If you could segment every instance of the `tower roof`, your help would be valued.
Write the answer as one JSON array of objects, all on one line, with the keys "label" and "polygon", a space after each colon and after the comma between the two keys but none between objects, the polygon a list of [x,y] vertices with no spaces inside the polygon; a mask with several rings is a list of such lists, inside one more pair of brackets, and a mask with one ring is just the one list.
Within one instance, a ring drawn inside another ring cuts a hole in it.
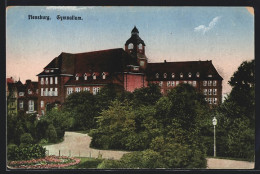
[{"label": "tower roof", "polygon": [[136,29],[136,25],[132,30],[131,33],[131,37],[126,41],[125,45],[127,45],[131,43],[135,45],[137,45],[141,43],[141,44],[145,46],[145,44],[143,40],[139,37],[139,32],[137,28]]},{"label": "tower roof", "polygon": [[139,33],[138,28],[137,30],[136,25],[132,30],[131,34],[132,32],[132,34]]}]

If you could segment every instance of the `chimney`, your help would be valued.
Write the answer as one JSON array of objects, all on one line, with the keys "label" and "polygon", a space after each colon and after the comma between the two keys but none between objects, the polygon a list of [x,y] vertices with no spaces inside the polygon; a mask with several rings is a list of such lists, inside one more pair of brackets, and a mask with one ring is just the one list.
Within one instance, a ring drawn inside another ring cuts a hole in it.
[{"label": "chimney", "polygon": [[31,80],[26,80],[26,84],[32,83],[31,82]]}]

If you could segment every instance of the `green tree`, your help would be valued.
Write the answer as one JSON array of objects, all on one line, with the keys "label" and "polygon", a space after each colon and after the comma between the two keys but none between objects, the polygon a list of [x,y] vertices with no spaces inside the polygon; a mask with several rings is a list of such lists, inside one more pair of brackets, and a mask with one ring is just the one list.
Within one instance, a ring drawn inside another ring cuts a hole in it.
[{"label": "green tree", "polygon": [[159,100],[162,95],[160,91],[160,89],[158,85],[156,84],[151,84],[153,83],[149,84],[148,83],[148,87],[144,87],[139,89],[136,89],[133,93],[133,105],[136,107],[149,105],[153,105]]},{"label": "green tree", "polygon": [[244,158],[249,160],[253,160],[254,156],[254,142],[255,112],[255,60],[250,61],[246,61],[241,64],[238,69],[233,75],[228,83],[232,86],[232,90],[225,100],[223,104],[219,107],[217,111],[219,123],[218,126],[218,136],[220,133],[220,137],[217,145],[218,153],[219,155],[231,157]]},{"label": "green tree", "polygon": [[93,94],[83,91],[85,92],[73,93],[71,94],[66,98],[63,109],[66,112],[70,113],[71,116],[74,120],[74,125],[73,129],[76,130],[88,130],[95,127],[95,122],[94,118],[97,116],[100,110],[95,97]]}]

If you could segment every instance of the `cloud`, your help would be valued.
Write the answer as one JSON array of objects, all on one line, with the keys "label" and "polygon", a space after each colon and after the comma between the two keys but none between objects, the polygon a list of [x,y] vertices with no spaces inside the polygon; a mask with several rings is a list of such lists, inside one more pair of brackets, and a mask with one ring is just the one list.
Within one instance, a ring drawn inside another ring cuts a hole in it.
[{"label": "cloud", "polygon": [[94,7],[83,7],[69,6],[50,6],[45,8],[48,10],[57,10],[72,11],[76,11],[88,9],[92,9]]},{"label": "cloud", "polygon": [[216,16],[218,17],[213,18],[211,22],[210,22],[208,26],[202,25],[200,25],[194,28],[194,31],[197,32],[202,32],[204,34],[214,28],[214,27],[217,23],[221,17],[220,16]]}]

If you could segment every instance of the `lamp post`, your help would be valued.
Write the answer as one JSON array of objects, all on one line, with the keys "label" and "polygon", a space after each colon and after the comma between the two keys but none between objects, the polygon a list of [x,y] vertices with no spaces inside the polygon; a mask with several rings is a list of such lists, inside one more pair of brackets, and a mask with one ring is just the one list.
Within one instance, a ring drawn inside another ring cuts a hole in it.
[{"label": "lamp post", "polygon": [[212,121],[213,122],[214,130],[214,157],[216,157],[216,134],[215,127],[217,124],[217,119],[214,117]]}]

